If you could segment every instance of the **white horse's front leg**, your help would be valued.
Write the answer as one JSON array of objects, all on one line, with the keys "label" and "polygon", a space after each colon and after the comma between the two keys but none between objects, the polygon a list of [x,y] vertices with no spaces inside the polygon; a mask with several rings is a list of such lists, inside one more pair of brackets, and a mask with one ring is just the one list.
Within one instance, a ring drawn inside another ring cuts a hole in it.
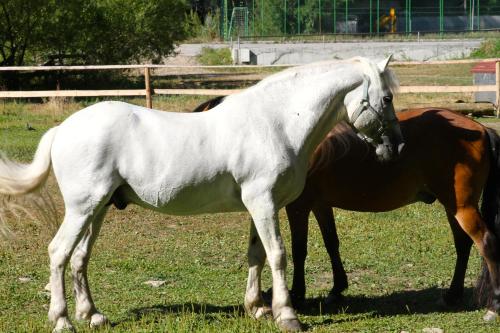
[{"label": "white horse's front leg", "polygon": [[87,268],[91,253],[92,247],[96,240],[100,230],[104,216],[108,210],[104,208],[93,220],[77,247],[75,249],[71,258],[71,267],[73,280],[75,300],[76,302],[76,311],[75,316],[77,320],[90,320],[90,327],[96,327],[104,325],[109,322],[106,316],[98,312],[94,304],[90,291],[87,274]]},{"label": "white horse's front leg", "polygon": [[[301,325],[293,308],[292,307],[291,300],[286,283],[286,257],[285,248],[280,234],[278,216],[271,195],[263,195],[253,196],[244,200],[246,206],[252,216],[256,230],[265,250],[272,273],[273,281],[273,295],[272,308],[273,316],[280,329],[287,331],[301,331]],[[246,300],[258,300],[260,297],[255,294],[258,288],[258,295],[260,295],[260,279],[261,267],[258,266],[258,262],[263,260],[262,253],[255,261],[257,265],[249,268],[249,277]],[[259,247],[257,238],[250,238],[250,249],[254,254]],[[255,246],[252,250],[252,242],[255,242]]]}]

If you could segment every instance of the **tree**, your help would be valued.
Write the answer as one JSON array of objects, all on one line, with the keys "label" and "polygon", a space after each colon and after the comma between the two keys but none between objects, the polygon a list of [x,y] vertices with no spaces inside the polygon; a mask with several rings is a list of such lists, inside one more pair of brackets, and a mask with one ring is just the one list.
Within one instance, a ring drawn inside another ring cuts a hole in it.
[{"label": "tree", "polygon": [[159,62],[165,56],[173,52],[175,43],[187,37],[184,20],[187,6],[184,0],[158,0],[154,1],[144,0],[127,1],[111,0],[50,0],[46,1],[34,0],[0,0],[0,66],[7,66],[39,63],[43,63],[50,59],[56,59],[61,63],[68,57],[82,63],[110,63],[150,61]]},{"label": "tree", "polygon": [[[185,19],[188,8],[185,0],[136,0],[132,1],[106,0],[0,0],[0,66],[16,66],[34,64],[105,64],[149,62],[159,63],[166,56],[174,51],[175,43],[187,37],[187,28]],[[0,84],[14,90],[18,87],[19,75],[13,72],[0,73]]]},{"label": "tree", "polygon": [[0,24],[0,66],[13,66],[23,64],[26,54],[39,47],[40,38],[43,36],[41,29],[45,22],[48,7],[39,1],[28,1],[0,0],[0,20],[3,24]]},{"label": "tree", "polygon": [[189,0],[189,3],[191,10],[195,12],[198,16],[201,21],[204,25],[206,16],[211,12],[215,12],[219,7],[220,0]]},{"label": "tree", "polygon": [[183,0],[158,0],[154,1],[146,0],[125,1],[115,0],[100,0],[103,11],[102,29],[98,28],[100,35],[93,34],[92,46],[95,50],[96,57],[92,57],[95,63],[108,63],[122,61],[142,62],[150,60],[157,64],[163,57],[171,54],[174,50],[175,43],[187,37],[187,29],[185,19],[188,7]]},{"label": "tree", "polygon": [[[48,8],[42,1],[4,0],[0,0],[0,41],[0,66],[10,66],[23,65],[26,58],[32,58],[37,49],[42,47],[43,32],[42,28],[46,23]],[[12,72],[3,72],[0,77],[0,87],[3,86],[17,88],[19,83],[19,76]]]}]

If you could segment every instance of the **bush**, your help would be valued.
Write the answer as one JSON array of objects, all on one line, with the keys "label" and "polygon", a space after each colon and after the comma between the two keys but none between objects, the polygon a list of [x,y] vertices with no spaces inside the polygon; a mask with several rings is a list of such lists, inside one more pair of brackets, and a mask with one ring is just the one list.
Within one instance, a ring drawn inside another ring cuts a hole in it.
[{"label": "bush", "polygon": [[229,48],[222,48],[216,49],[208,47],[203,47],[200,54],[197,58],[200,63],[204,65],[231,65],[232,61],[231,52]]},{"label": "bush", "polygon": [[500,39],[490,39],[481,43],[480,47],[472,52],[471,55],[472,58],[496,58],[500,57]]}]

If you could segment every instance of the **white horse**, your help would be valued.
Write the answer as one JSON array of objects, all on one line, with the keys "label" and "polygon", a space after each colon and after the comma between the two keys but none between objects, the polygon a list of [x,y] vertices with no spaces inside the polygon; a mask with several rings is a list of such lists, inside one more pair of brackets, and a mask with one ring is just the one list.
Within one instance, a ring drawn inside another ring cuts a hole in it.
[{"label": "white horse", "polygon": [[[68,317],[64,286],[64,273],[67,262],[71,262],[76,304],[76,318],[89,320],[92,327],[107,323],[107,318],[97,310],[91,297],[87,277],[87,266],[92,246],[97,238],[103,219],[111,203],[123,209],[129,202],[164,213],[180,215],[248,210],[252,218],[248,255],[249,273],[244,305],[249,314],[257,318],[271,312],[282,330],[300,330],[301,326],[291,303],[285,280],[285,250],[279,231],[278,210],[296,198],[303,188],[310,158],[315,148],[338,121],[346,119],[377,147],[377,152],[383,159],[395,156],[402,139],[392,104],[393,79],[387,67],[389,58],[377,64],[363,58],[355,58],[346,61],[324,62],[289,69],[269,77],[240,93],[229,97],[212,112],[189,114],[161,112],[119,102],[101,102],[73,114],[60,125],[49,130],[40,141],[33,163],[27,165],[0,159],[0,193],[19,195],[33,191],[45,182],[52,166],[64,200],[65,208],[64,220],[49,246],[51,296],[49,318],[55,325],[54,331],[74,329]],[[271,310],[264,302],[261,293],[260,276],[266,256],[273,273],[273,301]]]}]

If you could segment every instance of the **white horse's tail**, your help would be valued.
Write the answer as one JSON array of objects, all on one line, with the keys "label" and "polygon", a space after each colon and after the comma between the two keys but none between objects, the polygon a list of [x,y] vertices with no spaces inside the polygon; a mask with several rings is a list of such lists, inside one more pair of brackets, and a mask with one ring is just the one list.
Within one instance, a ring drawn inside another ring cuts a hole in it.
[{"label": "white horse's tail", "polygon": [[8,159],[4,156],[0,156],[0,193],[8,195],[20,195],[29,193],[41,187],[47,179],[50,171],[51,163],[51,149],[53,140],[57,130],[56,126],[44,134],[37,148],[33,162],[30,164],[25,164],[12,161]]}]

